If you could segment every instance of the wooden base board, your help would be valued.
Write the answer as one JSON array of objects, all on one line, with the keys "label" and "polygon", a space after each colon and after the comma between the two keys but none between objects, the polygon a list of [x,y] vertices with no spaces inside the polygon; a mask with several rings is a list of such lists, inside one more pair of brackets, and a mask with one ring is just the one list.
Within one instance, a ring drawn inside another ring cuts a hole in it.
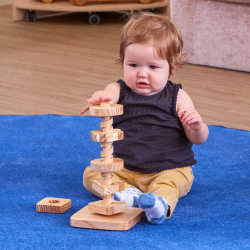
[{"label": "wooden base board", "polygon": [[88,206],[86,206],[70,217],[70,225],[73,227],[86,228],[93,229],[110,230],[119,231],[123,231],[127,230],[131,228],[136,224],[143,218],[144,214],[143,210],[139,208],[127,207],[127,211],[126,211],[122,213],[111,215],[110,216],[93,213],[88,211]]}]

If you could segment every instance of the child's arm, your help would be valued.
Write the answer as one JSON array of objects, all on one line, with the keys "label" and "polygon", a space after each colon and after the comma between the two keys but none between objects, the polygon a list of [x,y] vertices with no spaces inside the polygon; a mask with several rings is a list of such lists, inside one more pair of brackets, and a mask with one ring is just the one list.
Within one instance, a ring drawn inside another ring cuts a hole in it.
[{"label": "child's arm", "polygon": [[207,125],[203,122],[201,117],[197,111],[195,110],[194,105],[191,99],[187,93],[184,90],[180,89],[179,90],[177,98],[177,111],[179,118],[183,125],[186,135],[191,142],[198,145],[203,143],[207,140],[209,133],[209,131]]},{"label": "child's arm", "polygon": [[88,104],[81,112],[81,114],[85,113],[89,108],[91,105],[97,105],[104,102],[109,102],[113,104],[117,103],[119,99],[120,91],[120,84],[118,83],[112,83],[105,87],[106,88],[102,91],[96,91],[91,97],[91,98],[86,100],[86,101]]}]

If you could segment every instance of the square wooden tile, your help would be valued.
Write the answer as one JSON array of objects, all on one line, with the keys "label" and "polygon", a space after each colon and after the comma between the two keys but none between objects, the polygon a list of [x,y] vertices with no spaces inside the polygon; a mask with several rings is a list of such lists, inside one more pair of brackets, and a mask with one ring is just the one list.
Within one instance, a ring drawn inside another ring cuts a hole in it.
[{"label": "square wooden tile", "polygon": [[36,204],[36,210],[37,212],[50,213],[63,213],[69,209],[70,207],[71,209],[71,199],[54,198],[48,197],[46,198],[45,198]]}]

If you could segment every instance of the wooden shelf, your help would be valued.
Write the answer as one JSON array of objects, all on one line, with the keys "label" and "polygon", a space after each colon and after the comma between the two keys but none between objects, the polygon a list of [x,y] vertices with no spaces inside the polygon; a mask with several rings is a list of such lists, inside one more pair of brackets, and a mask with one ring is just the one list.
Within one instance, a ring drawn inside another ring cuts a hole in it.
[{"label": "wooden shelf", "polygon": [[168,0],[154,0],[150,3],[146,4],[141,3],[138,1],[131,0],[127,1],[105,2],[95,1],[89,1],[86,5],[80,6],[75,5],[73,2],[62,0],[63,1],[57,0],[51,3],[44,3],[40,0],[13,0],[13,21],[25,20],[25,14],[27,10],[42,11],[39,16],[48,14],[52,12],[54,13],[63,12],[97,12],[120,11],[133,10],[146,9],[150,9],[163,8],[167,9],[168,4]]}]

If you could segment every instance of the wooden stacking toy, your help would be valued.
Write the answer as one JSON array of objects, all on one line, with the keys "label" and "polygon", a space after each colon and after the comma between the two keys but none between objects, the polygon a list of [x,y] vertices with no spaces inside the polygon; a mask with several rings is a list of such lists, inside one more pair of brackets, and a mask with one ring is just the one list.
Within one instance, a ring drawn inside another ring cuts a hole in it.
[{"label": "wooden stacking toy", "polygon": [[114,105],[111,107],[109,103],[104,103],[99,106],[94,106],[90,107],[90,115],[95,116],[102,117],[103,120],[100,125],[102,129],[98,130],[91,131],[91,139],[96,142],[101,142],[101,147],[104,149],[101,153],[102,158],[91,161],[91,171],[101,172],[101,176],[103,177],[103,181],[93,181],[92,186],[93,189],[103,196],[103,200],[91,203],[89,203],[89,211],[101,214],[110,215],[126,211],[126,203],[114,201],[114,193],[124,190],[124,182],[113,182],[113,177],[112,172],[122,170],[124,167],[124,163],[122,159],[118,158],[113,158],[113,149],[112,142],[118,140],[123,140],[123,132],[119,129],[113,129],[112,122],[113,124],[113,116],[117,115],[121,115],[123,112],[123,105]]},{"label": "wooden stacking toy", "polygon": [[127,207],[125,202],[114,201],[114,193],[119,192],[124,190],[124,182],[114,182],[112,172],[124,169],[124,163],[123,159],[117,158],[113,158],[113,141],[119,140],[123,140],[123,132],[119,129],[113,129],[113,116],[119,115],[123,115],[123,106],[118,104],[103,103],[100,105],[94,105],[90,106],[90,115],[100,117],[104,120],[100,124],[101,129],[91,131],[91,139],[96,142],[101,142],[101,146],[104,150],[100,153],[102,158],[93,160],[91,162],[91,171],[101,172],[102,180],[93,180],[92,184],[92,188],[104,198],[102,200],[90,203],[71,217],[71,226],[75,227],[110,230],[127,230],[131,228],[143,218],[143,209]]}]

